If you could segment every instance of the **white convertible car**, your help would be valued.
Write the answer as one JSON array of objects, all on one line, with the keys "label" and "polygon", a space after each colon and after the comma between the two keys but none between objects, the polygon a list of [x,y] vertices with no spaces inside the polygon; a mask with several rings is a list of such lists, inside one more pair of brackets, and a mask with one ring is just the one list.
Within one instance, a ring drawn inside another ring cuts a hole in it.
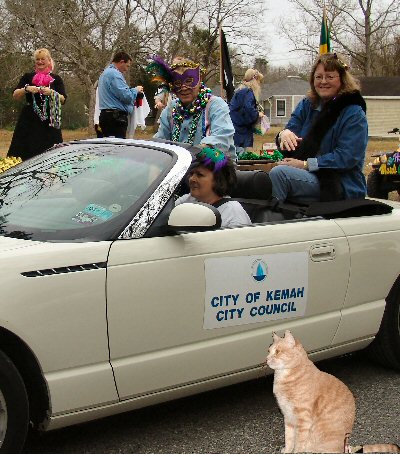
[{"label": "white convertible car", "polygon": [[0,291],[0,453],[20,453],[29,423],[40,430],[49,430],[122,412],[249,379],[259,377],[273,331],[291,330],[301,341],[314,361],[370,347],[371,354],[389,366],[400,369],[399,303],[400,299],[400,203],[369,200],[303,207],[285,206],[271,207],[268,175],[260,171],[238,171],[239,184],[233,195],[248,210],[254,225],[221,230],[219,211],[206,204],[173,205],[192,160],[193,149],[176,144],[151,141],[99,139],[63,144],[0,175]]}]

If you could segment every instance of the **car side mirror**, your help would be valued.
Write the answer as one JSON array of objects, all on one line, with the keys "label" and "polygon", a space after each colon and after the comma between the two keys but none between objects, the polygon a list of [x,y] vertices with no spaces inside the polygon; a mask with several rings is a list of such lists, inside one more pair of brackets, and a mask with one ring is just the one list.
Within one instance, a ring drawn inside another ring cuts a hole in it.
[{"label": "car side mirror", "polygon": [[217,208],[207,204],[199,202],[193,203],[182,203],[173,208],[169,216],[168,223],[168,228],[176,232],[200,231],[215,230],[221,228],[221,215]]}]

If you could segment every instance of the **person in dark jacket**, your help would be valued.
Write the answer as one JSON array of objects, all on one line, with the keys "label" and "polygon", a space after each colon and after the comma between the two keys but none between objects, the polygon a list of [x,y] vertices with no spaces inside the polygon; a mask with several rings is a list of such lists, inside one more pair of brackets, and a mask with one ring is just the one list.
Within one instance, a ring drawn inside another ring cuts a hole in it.
[{"label": "person in dark jacket", "polygon": [[67,97],[63,81],[59,75],[53,73],[54,63],[47,48],[39,48],[33,54],[35,64],[33,72],[24,73],[12,95],[14,99],[20,101],[25,99],[25,104],[19,116],[7,156],[17,156],[24,160],[31,158],[43,152],[55,144],[62,142],[61,121],[61,111]]},{"label": "person in dark jacket", "polygon": [[343,58],[334,53],[319,55],[312,68],[309,79],[310,85],[310,92],[296,107],[287,125],[277,136],[277,143],[285,156],[269,173],[272,183],[272,195],[279,200],[303,203],[335,201],[345,199],[357,199],[364,198],[366,194],[366,184],[363,170],[368,139],[368,124],[366,114],[366,103],[360,93],[360,83],[351,73]]},{"label": "person in dark jacket", "polygon": [[235,129],[234,142],[238,156],[247,149],[253,146],[253,130],[255,125],[260,117],[264,116],[263,108],[259,103],[261,88],[261,83],[263,76],[258,70],[252,69],[248,69],[245,74],[244,79],[242,83],[235,92],[230,103],[230,114]]}]

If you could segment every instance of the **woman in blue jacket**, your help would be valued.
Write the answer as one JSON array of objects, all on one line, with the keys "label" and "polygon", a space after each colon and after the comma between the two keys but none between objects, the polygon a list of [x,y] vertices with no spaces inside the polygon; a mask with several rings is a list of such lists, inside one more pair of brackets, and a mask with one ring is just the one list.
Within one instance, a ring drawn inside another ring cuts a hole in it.
[{"label": "woman in blue jacket", "polygon": [[264,115],[262,107],[258,102],[260,97],[261,89],[261,83],[263,76],[260,72],[254,69],[248,69],[245,74],[243,82],[235,92],[230,103],[230,115],[235,129],[234,142],[236,149],[238,155],[246,151],[246,148],[253,146],[253,129],[255,124],[259,118]]},{"label": "woman in blue jacket", "polygon": [[273,185],[273,196],[282,201],[288,200],[305,203],[316,201],[332,201],[336,200],[364,198],[366,194],[366,183],[363,170],[368,137],[368,128],[365,102],[361,95],[359,82],[350,74],[348,67],[336,54],[329,53],[319,56],[312,68],[309,81],[311,89],[307,97],[297,105],[285,129],[277,135],[277,144],[286,156],[269,174]]}]

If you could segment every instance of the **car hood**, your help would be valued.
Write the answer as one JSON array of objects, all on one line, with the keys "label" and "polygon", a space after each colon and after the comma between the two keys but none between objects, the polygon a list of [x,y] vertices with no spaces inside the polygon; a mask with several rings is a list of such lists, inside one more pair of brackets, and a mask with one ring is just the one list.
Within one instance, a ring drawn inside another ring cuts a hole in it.
[{"label": "car hood", "polygon": [[2,236],[0,236],[0,253],[16,249],[23,248],[40,245],[42,243],[38,241],[33,241],[24,239],[20,239]]}]

